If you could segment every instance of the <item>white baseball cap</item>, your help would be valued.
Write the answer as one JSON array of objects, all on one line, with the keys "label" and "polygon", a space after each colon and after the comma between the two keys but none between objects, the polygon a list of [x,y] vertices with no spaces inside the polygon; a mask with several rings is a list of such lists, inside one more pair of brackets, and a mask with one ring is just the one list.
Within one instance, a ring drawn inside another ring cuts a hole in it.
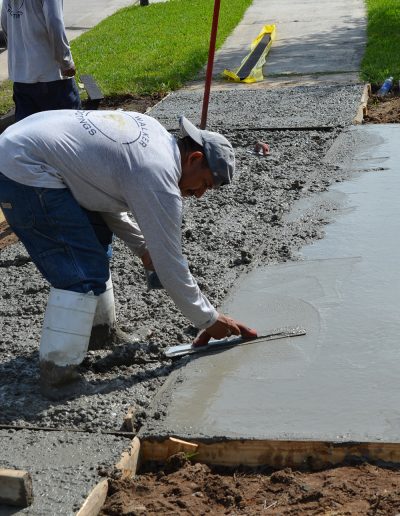
[{"label": "white baseball cap", "polygon": [[199,129],[195,126],[185,117],[181,116],[179,120],[181,133],[183,137],[188,136],[204,148],[206,158],[214,179],[214,186],[219,187],[231,183],[235,169],[235,157],[233,148],[230,142],[222,135],[218,133]]}]

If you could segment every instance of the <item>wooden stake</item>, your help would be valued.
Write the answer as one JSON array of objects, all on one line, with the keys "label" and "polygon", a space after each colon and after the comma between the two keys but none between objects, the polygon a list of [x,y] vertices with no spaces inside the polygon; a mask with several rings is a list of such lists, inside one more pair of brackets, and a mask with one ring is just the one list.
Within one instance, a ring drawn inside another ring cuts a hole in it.
[{"label": "wooden stake", "polygon": [[33,502],[33,493],[31,476],[28,472],[20,470],[0,469],[0,504],[11,505],[21,507],[27,507]]},{"label": "wooden stake", "polygon": [[78,512],[75,516],[97,516],[102,508],[106,499],[108,490],[108,479],[104,479],[99,482],[91,492]]},{"label": "wooden stake", "polygon": [[122,474],[122,478],[130,478],[136,475],[136,472],[138,467],[140,448],[140,442],[137,436],[132,441],[130,449],[122,454],[120,461],[116,464],[116,468],[120,470]]}]

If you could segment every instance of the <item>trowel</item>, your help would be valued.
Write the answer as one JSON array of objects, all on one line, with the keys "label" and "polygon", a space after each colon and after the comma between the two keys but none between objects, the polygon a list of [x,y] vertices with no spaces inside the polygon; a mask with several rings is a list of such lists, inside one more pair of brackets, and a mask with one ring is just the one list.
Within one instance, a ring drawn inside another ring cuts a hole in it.
[{"label": "trowel", "polygon": [[250,337],[248,333],[244,336],[233,336],[218,340],[211,339],[207,343],[199,345],[191,344],[184,344],[170,347],[165,351],[165,355],[170,358],[183,356],[191,354],[208,352],[213,351],[218,351],[225,348],[230,348],[238,345],[242,345],[252,343],[256,341],[268,341],[305,335],[306,331],[302,328],[297,327],[295,328],[285,328],[273,331],[267,334],[259,336],[253,331],[253,335]]}]

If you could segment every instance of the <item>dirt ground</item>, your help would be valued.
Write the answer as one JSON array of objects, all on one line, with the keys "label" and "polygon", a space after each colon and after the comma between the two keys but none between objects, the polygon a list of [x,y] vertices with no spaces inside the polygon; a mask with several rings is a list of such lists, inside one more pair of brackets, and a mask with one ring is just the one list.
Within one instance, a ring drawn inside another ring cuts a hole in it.
[{"label": "dirt ground", "polygon": [[368,104],[368,113],[365,119],[365,123],[400,123],[400,94],[398,91],[397,93],[383,97],[379,97],[375,94],[370,97]]},{"label": "dirt ground", "polygon": [[18,241],[18,239],[15,235],[10,229],[5,221],[4,221],[0,223],[0,250]]},{"label": "dirt ground", "polygon": [[101,513],[102,516],[115,516],[126,515],[135,516],[164,514],[169,515],[238,515],[255,516],[260,514],[271,515],[327,515],[332,516],[351,515],[397,515],[400,510],[400,472],[367,464],[334,468],[319,472],[307,473],[286,469],[275,472],[251,471],[225,471],[188,460],[183,453],[171,457],[164,466],[153,466],[133,480],[113,480],[110,486],[108,500]]}]

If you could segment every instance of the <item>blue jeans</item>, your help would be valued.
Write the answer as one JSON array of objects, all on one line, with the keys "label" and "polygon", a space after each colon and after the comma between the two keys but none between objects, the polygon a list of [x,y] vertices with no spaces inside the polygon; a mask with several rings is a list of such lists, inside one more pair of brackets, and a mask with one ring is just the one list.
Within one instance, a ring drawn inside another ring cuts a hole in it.
[{"label": "blue jeans", "polygon": [[15,105],[15,122],[19,121],[35,113],[43,111],[59,109],[81,109],[80,95],[75,80],[69,79],[38,83],[23,83],[15,82],[13,86],[13,98]]},{"label": "blue jeans", "polygon": [[24,245],[33,261],[46,280],[55,288],[82,293],[93,291],[96,296],[104,292],[109,275],[109,259],[107,255],[110,233],[100,242],[86,212],[76,201],[68,189],[52,189],[27,186],[13,181],[0,173],[0,206],[9,225]]}]

